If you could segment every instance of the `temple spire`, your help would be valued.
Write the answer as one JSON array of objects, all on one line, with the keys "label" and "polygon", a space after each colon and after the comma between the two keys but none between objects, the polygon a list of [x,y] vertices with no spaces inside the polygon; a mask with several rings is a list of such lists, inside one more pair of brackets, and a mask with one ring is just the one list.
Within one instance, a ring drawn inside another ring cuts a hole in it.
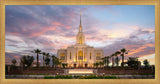
[{"label": "temple spire", "polygon": [[79,28],[79,32],[82,32],[82,28],[81,19],[81,11],[80,13],[80,23]]}]

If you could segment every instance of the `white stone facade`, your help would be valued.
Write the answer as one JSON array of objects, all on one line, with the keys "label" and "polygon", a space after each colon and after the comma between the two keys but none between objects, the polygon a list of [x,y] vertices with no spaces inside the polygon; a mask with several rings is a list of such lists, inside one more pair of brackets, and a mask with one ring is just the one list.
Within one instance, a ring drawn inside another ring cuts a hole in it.
[{"label": "white stone facade", "polygon": [[102,49],[98,49],[87,45],[85,43],[85,38],[84,34],[82,30],[81,19],[81,15],[80,18],[80,22],[79,31],[76,37],[76,44],[71,46],[67,47],[67,49],[59,49],[57,52],[57,56],[63,64],[64,63],[68,63],[68,67],[93,67],[93,63],[101,61],[101,58],[105,57],[104,56],[103,50]]}]

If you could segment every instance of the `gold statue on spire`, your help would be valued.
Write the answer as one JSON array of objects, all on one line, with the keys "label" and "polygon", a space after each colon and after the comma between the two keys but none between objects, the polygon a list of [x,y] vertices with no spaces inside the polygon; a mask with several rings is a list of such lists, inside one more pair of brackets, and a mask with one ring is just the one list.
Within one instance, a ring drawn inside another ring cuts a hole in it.
[{"label": "gold statue on spire", "polygon": [[82,28],[81,21],[81,11],[80,14],[80,21],[79,32],[82,32]]}]

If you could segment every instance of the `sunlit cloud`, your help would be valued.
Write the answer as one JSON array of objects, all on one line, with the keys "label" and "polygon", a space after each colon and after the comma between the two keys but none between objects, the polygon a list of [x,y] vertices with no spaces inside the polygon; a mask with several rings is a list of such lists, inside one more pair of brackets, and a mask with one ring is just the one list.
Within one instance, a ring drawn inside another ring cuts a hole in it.
[{"label": "sunlit cloud", "polygon": [[[9,64],[13,58],[20,59],[18,58],[25,54],[30,55],[36,56],[29,52],[33,50],[38,48],[43,51],[48,52],[52,54],[57,54],[57,50],[62,48],[66,48],[76,43],[76,36],[78,32],[79,22],[79,15],[82,11],[82,23],[83,31],[85,35],[85,40],[87,45],[104,49],[104,55],[107,56],[122,48],[125,48],[129,50],[128,56],[126,54],[125,61],[130,57],[138,57],[141,62],[145,59],[149,60],[151,64],[156,64],[154,59],[155,55],[155,33],[154,6],[136,6],[135,11],[128,11],[134,9],[134,6],[129,6],[125,7],[121,6],[81,6],[52,6],[48,5],[46,6],[6,6],[6,14],[5,21],[6,19],[5,28],[5,40],[6,64]],[[142,13],[137,13],[135,18],[134,12],[140,12]],[[149,7],[152,9],[147,9]],[[139,7],[139,9],[136,8]]]}]

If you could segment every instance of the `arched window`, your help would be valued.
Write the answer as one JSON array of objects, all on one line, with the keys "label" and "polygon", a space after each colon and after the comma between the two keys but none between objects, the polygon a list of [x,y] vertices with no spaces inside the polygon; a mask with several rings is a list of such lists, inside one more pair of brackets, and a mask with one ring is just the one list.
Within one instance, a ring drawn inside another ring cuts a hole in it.
[{"label": "arched window", "polygon": [[91,58],[91,51],[90,53],[90,60]]},{"label": "arched window", "polygon": [[60,59],[63,63],[65,60],[65,53],[60,53]]},{"label": "arched window", "polygon": [[96,60],[99,61],[101,60],[101,53],[96,53]]},{"label": "arched window", "polygon": [[70,60],[71,58],[71,51],[70,53]]},{"label": "arched window", "polygon": [[77,61],[77,52],[76,54],[76,63]]},{"label": "arched window", "polygon": [[83,51],[81,49],[78,53],[78,59],[81,60],[83,59]]}]

